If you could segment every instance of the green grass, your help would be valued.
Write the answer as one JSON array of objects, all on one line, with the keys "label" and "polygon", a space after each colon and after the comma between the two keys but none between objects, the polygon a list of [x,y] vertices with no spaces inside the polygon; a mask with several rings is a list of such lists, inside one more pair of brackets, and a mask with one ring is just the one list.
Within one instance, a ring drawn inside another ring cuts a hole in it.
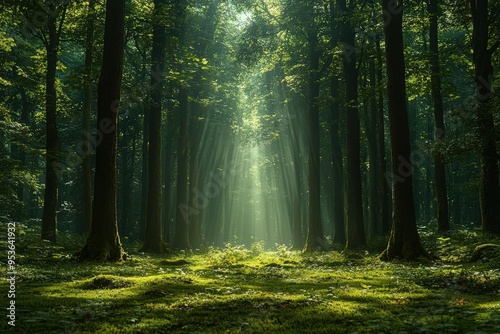
[{"label": "green grass", "polygon": [[[281,245],[274,251],[265,250],[262,244],[254,244],[251,249],[229,244],[223,249],[209,248],[205,254],[178,254],[167,257],[159,257],[136,253],[137,245],[127,245],[131,260],[121,263],[76,263],[70,255],[82,245],[83,240],[61,232],[61,246],[52,246],[38,240],[37,232],[27,228],[20,228],[17,238],[16,328],[9,328],[4,317],[0,328],[20,333],[483,333],[500,333],[500,274],[498,258],[493,257],[474,264],[465,261],[475,246],[484,242],[499,242],[475,233],[461,230],[448,237],[437,238],[431,233],[422,232],[425,246],[441,257],[443,261],[432,263],[384,263],[377,260],[378,248],[369,253],[346,257],[335,251],[304,256]],[[9,289],[3,280],[0,289],[3,295]],[[187,264],[178,263],[173,266],[170,261],[186,260]],[[2,297],[2,309],[7,308],[7,299]],[[0,244],[5,250],[5,240]]]}]

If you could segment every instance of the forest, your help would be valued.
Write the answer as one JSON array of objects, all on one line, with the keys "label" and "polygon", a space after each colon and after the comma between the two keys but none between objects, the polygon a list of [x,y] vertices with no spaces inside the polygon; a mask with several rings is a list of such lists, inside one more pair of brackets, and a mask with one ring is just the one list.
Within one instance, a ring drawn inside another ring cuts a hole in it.
[{"label": "forest", "polygon": [[28,333],[500,333],[500,97],[495,77],[500,66],[500,0],[491,0],[1,0],[0,9],[0,245],[2,332]]}]

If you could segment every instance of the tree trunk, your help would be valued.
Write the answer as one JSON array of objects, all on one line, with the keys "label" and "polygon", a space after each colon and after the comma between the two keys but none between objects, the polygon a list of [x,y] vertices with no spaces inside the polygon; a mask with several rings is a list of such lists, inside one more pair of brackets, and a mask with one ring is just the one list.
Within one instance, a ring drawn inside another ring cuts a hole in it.
[{"label": "tree trunk", "polygon": [[43,212],[41,238],[56,243],[57,226],[56,211],[58,199],[58,176],[56,170],[59,152],[59,137],[57,125],[57,104],[56,88],[55,84],[56,80],[56,72],[59,43],[59,38],[57,30],[55,14],[47,16],[48,24],[48,40],[46,45],[47,57],[46,82],[46,164],[45,187]]},{"label": "tree trunk", "polygon": [[[333,184],[334,236],[334,243],[345,246],[346,240],[345,217],[345,203],[344,198],[345,188],[343,160],[339,128],[340,116],[339,87],[339,79],[336,75],[332,75],[330,79],[330,93],[333,100],[330,106],[332,124],[330,128],[331,136],[333,166],[332,179]],[[330,16],[330,26],[332,38],[332,47],[336,46],[340,39],[339,27],[343,24],[339,21],[338,16],[341,11],[336,7],[339,3],[335,4],[333,0],[329,0]]]},{"label": "tree trunk", "polygon": [[377,119],[378,139],[378,143],[380,170],[379,178],[380,186],[380,217],[382,228],[382,232],[384,235],[390,233],[391,228],[389,200],[388,187],[387,188],[388,183],[385,177],[386,173],[386,167],[385,136],[384,105],[384,91],[382,87],[383,73],[382,75],[383,62],[379,36],[377,36],[376,41],[377,65],[377,80],[378,110]]},{"label": "tree trunk", "polygon": [[188,196],[188,154],[189,140],[187,136],[188,118],[188,95],[186,89],[183,87],[179,87],[179,130],[178,153],[177,194],[176,219],[175,226],[175,235],[172,244],[174,249],[190,249],[191,247],[189,239],[189,215],[196,213],[189,207]]},{"label": "tree trunk", "polygon": [[144,244],[142,248],[143,252],[163,253],[166,249],[162,236],[162,217],[161,213],[162,207],[162,161],[161,140],[162,108],[163,82],[158,80],[158,75],[163,75],[165,64],[166,31],[162,20],[163,6],[166,6],[166,0],[154,0],[154,6],[155,6],[153,18],[153,43],[151,59],[152,63],[151,72],[151,91],[149,123],[149,146],[148,179],[147,218]]},{"label": "tree trunk", "polygon": [[374,59],[370,57],[369,64],[370,92],[370,98],[369,117],[367,117],[366,134],[368,143],[369,165],[368,177],[369,179],[369,204],[370,208],[369,212],[370,222],[369,236],[373,237],[381,234],[380,214],[379,205],[380,198],[379,197],[380,192],[379,187],[380,183],[377,182],[380,175],[380,164],[377,136],[377,116],[378,112],[377,107],[376,82],[375,63]]},{"label": "tree trunk", "polygon": [[413,193],[412,176],[410,136],[408,122],[408,115],[406,103],[405,66],[403,50],[402,21],[403,4],[402,0],[396,5],[390,0],[384,0],[381,7],[386,15],[390,15],[390,21],[384,28],[386,47],[387,85],[388,103],[392,156],[391,173],[388,177],[392,178],[393,224],[387,247],[379,258],[383,260],[392,260],[398,258],[409,260],[415,260],[422,256],[429,257],[421,244],[417,229]]},{"label": "tree trunk", "polygon": [[339,135],[340,104],[338,99],[339,89],[338,78],[332,75],[330,85],[331,95],[334,100],[331,104],[332,123],[330,128],[331,132],[332,153],[333,163],[333,171],[332,175],[333,179],[333,193],[334,227],[335,233],[333,242],[344,246],[346,242],[346,234],[344,216],[344,182],[343,159]]},{"label": "tree trunk", "polygon": [[476,98],[479,103],[477,110],[477,116],[479,136],[481,140],[481,146],[480,150],[481,158],[480,191],[480,206],[482,227],[483,231],[500,234],[500,207],[498,200],[500,197],[500,190],[498,170],[499,157],[497,153],[494,118],[491,106],[492,81],[493,77],[492,56],[500,44],[500,39],[488,50],[489,31],[488,4],[488,0],[470,0],[473,23],[473,39],[472,37],[476,87]]},{"label": "tree trunk", "polygon": [[[438,40],[438,0],[429,0],[430,28],[430,33],[431,79],[432,96],[434,109],[435,127],[435,141],[438,145],[443,142],[445,137],[444,118],[444,112],[441,91],[441,79]],[[450,227],[448,215],[448,203],[446,181],[446,172],[444,158],[439,151],[434,157],[435,177],[435,184],[437,204],[437,218],[439,231],[448,231]]]},{"label": "tree trunk", "polygon": [[173,162],[174,152],[173,148],[174,140],[174,136],[177,137],[177,133],[174,126],[174,113],[172,109],[167,106],[167,121],[166,119],[167,127],[164,154],[164,161],[163,180],[164,186],[163,197],[162,221],[163,229],[163,236],[164,240],[167,244],[171,242],[170,233],[171,223],[172,219],[171,206],[172,198],[171,194],[172,186],[172,175],[174,171],[174,166]]},{"label": "tree trunk", "polygon": [[117,137],[117,121],[123,65],[124,37],[124,18],[125,0],[108,0],[106,4],[106,13],[103,62],[98,87],[98,101],[97,132],[103,134],[102,142],[96,148],[96,164],[94,196],[91,228],[85,246],[76,255],[79,260],[120,261],[125,259],[126,255],[123,250],[118,232],[116,199],[117,185],[116,179]]},{"label": "tree trunk", "polygon": [[310,65],[309,72],[309,89],[308,104],[309,126],[309,157],[308,161],[309,179],[309,210],[308,233],[306,242],[304,248],[304,252],[316,251],[325,248],[323,236],[320,207],[320,166],[319,162],[320,154],[320,142],[319,135],[320,131],[319,116],[319,106],[318,101],[320,90],[320,83],[317,77],[318,75],[320,53],[317,49],[318,45],[318,40],[317,33],[313,30],[308,32],[309,56]]},{"label": "tree trunk", "polygon": [[[348,47],[343,58],[343,64],[347,106],[346,111],[347,162],[346,166],[347,172],[347,200],[346,249],[356,249],[366,246],[366,240],[364,230],[362,196],[361,165],[360,160],[360,125],[358,105],[357,106],[358,92],[357,81],[358,75],[356,65],[355,42],[355,36],[354,27],[350,26],[349,22],[343,22],[341,25],[341,37],[342,43]],[[347,8],[345,0],[338,1],[340,11],[345,13],[352,12],[352,8]]]},{"label": "tree trunk", "polygon": [[92,188],[91,155],[92,151],[91,144],[88,138],[90,138],[90,123],[92,107],[92,77],[93,55],[94,26],[95,18],[95,4],[96,0],[90,0],[87,18],[87,32],[85,46],[86,47],[85,54],[84,88],[84,100],[82,125],[84,134],[82,139],[86,146],[87,151],[82,155],[82,162],[83,202],[83,219],[81,229],[82,232],[86,234],[89,232],[92,218]]}]

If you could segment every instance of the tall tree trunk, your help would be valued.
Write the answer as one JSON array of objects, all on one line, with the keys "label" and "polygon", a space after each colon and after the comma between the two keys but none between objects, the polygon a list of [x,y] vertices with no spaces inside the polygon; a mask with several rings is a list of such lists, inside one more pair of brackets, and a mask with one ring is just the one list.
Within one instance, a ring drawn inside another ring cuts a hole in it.
[{"label": "tall tree trunk", "polygon": [[370,58],[369,63],[370,92],[369,115],[367,119],[366,132],[368,144],[369,162],[369,169],[368,173],[369,183],[369,203],[370,209],[369,214],[370,230],[369,228],[370,238],[381,234],[380,214],[379,205],[380,198],[379,197],[380,192],[379,187],[378,178],[380,175],[380,164],[377,136],[377,119],[378,113],[377,106],[375,62],[373,58]]},{"label": "tall tree trunk", "polygon": [[[333,170],[332,174],[333,182],[334,238],[334,243],[345,246],[346,240],[345,217],[345,203],[344,198],[345,188],[343,160],[339,128],[340,114],[339,89],[339,79],[336,75],[332,75],[330,79],[330,93],[333,100],[330,105],[331,117],[332,123],[330,127],[331,135]],[[337,7],[339,3],[335,4],[333,0],[329,0],[330,18],[330,27],[332,38],[332,47],[336,46],[340,39],[340,33],[339,28],[342,24],[338,18],[340,11]]]},{"label": "tall tree trunk", "polygon": [[[19,208],[17,215],[17,218],[20,220],[29,216],[26,209],[29,208],[29,199],[27,202],[25,198],[26,197],[25,186],[24,184],[19,184],[16,190],[17,198],[22,204]],[[27,93],[25,88],[21,86],[20,88],[21,102],[21,115],[20,122],[23,124],[28,125],[30,120],[30,104]],[[25,150],[19,147],[18,154],[18,159],[23,166],[27,166],[28,162],[27,155]]]},{"label": "tall tree trunk", "polygon": [[144,244],[141,250],[145,252],[163,253],[166,249],[162,236],[162,169],[161,160],[162,155],[161,146],[162,103],[163,87],[163,81],[158,82],[158,74],[163,75],[166,53],[165,49],[166,45],[166,33],[162,15],[166,5],[166,0],[154,0],[155,7],[153,18],[153,37],[151,77],[151,91],[149,125],[149,146],[148,179],[147,218]]},{"label": "tall tree trunk", "polygon": [[380,39],[377,34],[376,41],[377,65],[377,86],[378,108],[377,119],[379,160],[380,166],[379,183],[380,181],[380,217],[382,228],[382,232],[384,235],[390,232],[391,228],[389,200],[388,183],[385,177],[386,173],[386,167],[385,136],[384,105],[384,91],[382,85],[383,76],[382,72],[383,64],[382,53],[380,45]]},{"label": "tall tree trunk", "polygon": [[330,85],[331,95],[334,100],[331,104],[332,123],[330,128],[331,132],[332,153],[333,163],[333,171],[332,175],[333,179],[334,231],[335,229],[334,243],[345,245],[346,241],[346,236],[344,216],[344,180],[343,159],[339,135],[340,105],[338,97],[339,91],[338,77],[332,76],[330,80]]},{"label": "tall tree trunk", "polygon": [[84,101],[82,126],[84,134],[82,139],[86,146],[87,151],[82,155],[82,162],[83,202],[83,217],[81,231],[86,234],[89,232],[92,218],[92,184],[91,161],[90,156],[92,151],[90,142],[88,138],[90,138],[90,123],[92,107],[92,77],[93,55],[94,26],[95,18],[95,4],[96,0],[90,0],[87,16],[87,23],[86,28],[87,30],[85,46],[85,60],[84,83]]},{"label": "tall tree trunk", "polygon": [[497,40],[488,50],[489,38],[488,0],[470,0],[473,23],[473,37],[472,39],[476,86],[476,98],[479,103],[477,110],[477,116],[479,136],[481,140],[481,146],[480,150],[481,158],[480,192],[480,206],[482,227],[483,231],[500,234],[500,206],[498,202],[500,195],[500,190],[498,170],[499,157],[496,146],[496,137],[494,119],[491,103],[492,83],[493,78],[492,55],[497,50],[500,45],[500,40]]},{"label": "tall tree trunk", "polygon": [[392,181],[393,221],[391,233],[386,250],[379,256],[383,260],[392,260],[398,258],[409,260],[414,260],[421,256],[430,257],[421,245],[417,229],[416,222],[413,192],[412,176],[410,135],[408,123],[408,113],[406,103],[405,66],[403,49],[402,18],[403,4],[402,0],[396,4],[390,0],[383,0],[382,7],[383,11],[390,16],[390,21],[384,28],[386,47],[387,85],[389,118],[392,153],[391,175]]},{"label": "tall tree trunk", "polygon": [[164,189],[163,194],[162,224],[163,226],[163,239],[167,244],[171,242],[170,233],[172,215],[171,204],[172,198],[171,194],[172,186],[172,175],[174,171],[173,160],[174,152],[173,148],[174,140],[174,136],[177,137],[177,133],[174,126],[174,113],[172,109],[167,106],[167,121],[166,119],[167,126],[163,164],[164,165],[163,176]]},{"label": "tall tree trunk", "polygon": [[142,153],[141,194],[141,208],[139,232],[141,240],[144,240],[146,234],[146,230],[148,199],[148,167],[149,145],[149,108],[145,105],[143,108],[144,115],[143,120],[143,132],[142,149]]},{"label": "tall tree trunk", "polygon": [[[436,144],[442,143],[445,137],[444,116],[444,111],[441,90],[441,79],[438,40],[438,0],[429,0],[428,5],[428,10],[430,17],[429,37],[431,74],[431,84],[433,105],[434,109],[435,129],[434,135]],[[446,168],[443,153],[437,152],[434,156],[434,166],[437,212],[438,231],[449,231],[448,197],[446,183]]]},{"label": "tall tree trunk", "polygon": [[[346,112],[347,166],[347,208],[346,249],[356,249],[366,245],[366,240],[364,230],[362,196],[361,165],[360,158],[360,125],[358,105],[358,90],[357,81],[358,75],[356,65],[355,40],[354,26],[353,28],[348,21],[341,24],[341,40],[348,48],[343,58],[343,69],[346,92],[346,101],[347,105]],[[353,11],[352,4],[347,8],[345,0],[339,0],[338,5],[340,10],[345,13]]]},{"label": "tall tree trunk", "polygon": [[59,37],[57,29],[56,15],[48,15],[48,40],[46,44],[47,57],[46,80],[46,164],[45,187],[41,237],[44,240],[48,240],[54,243],[56,242],[57,221],[56,216],[56,211],[58,199],[58,176],[56,170],[59,152],[59,137],[57,125],[57,113],[56,76],[56,72],[59,43]]},{"label": "tall tree trunk", "polygon": [[319,106],[318,101],[320,90],[320,84],[318,78],[319,61],[320,55],[318,49],[318,37],[316,32],[312,28],[308,34],[309,58],[310,63],[309,70],[309,89],[308,104],[309,126],[309,156],[308,160],[309,182],[309,208],[308,233],[304,248],[304,252],[310,252],[325,248],[323,236],[320,207],[320,166],[319,162],[320,156],[320,141],[319,136],[320,132],[319,115]]},{"label": "tall tree trunk", "polygon": [[117,121],[123,65],[124,39],[124,20],[125,0],[108,0],[106,4],[106,12],[103,59],[101,73],[98,85],[98,102],[97,131],[103,134],[102,143],[96,148],[96,165],[94,195],[91,229],[85,245],[81,251],[76,254],[77,258],[82,260],[118,261],[126,259],[126,255],[123,250],[118,232],[116,199],[117,191],[116,173],[117,145]]},{"label": "tall tree trunk", "polygon": [[176,219],[175,226],[175,235],[172,244],[174,249],[190,249],[191,247],[189,239],[189,215],[196,213],[189,207],[188,194],[188,154],[189,140],[187,135],[188,119],[188,95],[185,87],[179,87],[179,130],[178,153],[177,191]]}]

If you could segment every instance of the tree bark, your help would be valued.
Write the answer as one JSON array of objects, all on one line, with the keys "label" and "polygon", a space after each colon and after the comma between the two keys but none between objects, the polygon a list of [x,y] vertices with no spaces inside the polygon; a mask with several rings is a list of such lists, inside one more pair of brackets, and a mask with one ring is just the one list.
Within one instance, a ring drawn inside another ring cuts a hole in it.
[{"label": "tree bark", "polygon": [[46,80],[46,165],[45,186],[41,238],[56,243],[57,224],[56,211],[58,199],[58,175],[56,169],[58,163],[59,147],[60,145],[57,124],[57,114],[56,75],[56,70],[58,58],[59,38],[57,30],[56,15],[47,15],[48,36],[48,40],[46,44],[47,57]]},{"label": "tree bark", "polygon": [[479,136],[481,143],[480,153],[481,157],[480,196],[480,206],[482,227],[483,231],[500,234],[500,206],[497,200],[500,198],[499,169],[498,170],[499,157],[497,151],[494,118],[491,106],[491,96],[492,90],[493,70],[491,57],[498,47],[500,42],[496,43],[488,50],[489,33],[488,0],[470,0],[473,23],[473,39],[472,37],[476,87],[476,98],[479,104],[477,108],[477,117]]},{"label": "tree bark", "polygon": [[309,210],[308,233],[303,252],[311,252],[326,248],[323,239],[323,234],[320,209],[320,166],[319,162],[320,154],[320,142],[319,135],[320,131],[319,116],[319,106],[318,101],[320,90],[320,84],[318,78],[318,74],[320,54],[318,50],[318,37],[316,32],[312,28],[308,34],[309,56],[310,65],[309,68],[309,89],[308,104],[309,126],[309,156],[308,160],[309,180]]},{"label": "tree bark", "polygon": [[331,95],[334,99],[331,104],[332,123],[330,128],[331,132],[332,153],[333,163],[333,171],[332,175],[333,179],[333,191],[334,229],[335,233],[333,242],[344,246],[346,242],[346,235],[344,215],[344,176],[342,151],[340,143],[339,133],[340,105],[338,98],[339,91],[338,78],[332,75],[330,83]]},{"label": "tree bark", "polygon": [[86,145],[87,150],[82,157],[82,161],[83,205],[83,219],[81,229],[82,232],[86,234],[89,232],[92,218],[92,182],[91,161],[90,156],[92,151],[90,142],[88,138],[90,138],[90,123],[92,108],[92,78],[93,56],[94,23],[95,21],[95,0],[90,0],[87,16],[85,51],[84,91],[84,101],[82,126],[84,134],[82,138],[83,141]]},{"label": "tree bark", "polygon": [[387,247],[380,257],[383,261],[396,259],[415,260],[422,256],[429,257],[421,244],[417,229],[413,194],[411,156],[410,135],[408,123],[408,113],[406,103],[405,66],[403,49],[402,18],[403,4],[402,0],[396,4],[390,0],[383,0],[382,7],[385,14],[390,14],[390,21],[384,27],[386,50],[387,80],[387,89],[391,144],[392,152],[391,175],[387,176],[392,179],[393,222],[391,232]]},{"label": "tree bark", "polygon": [[379,205],[380,198],[379,197],[380,192],[379,187],[380,183],[377,182],[380,175],[380,164],[377,136],[377,119],[378,113],[377,106],[376,83],[375,62],[373,58],[370,58],[369,63],[370,93],[369,114],[367,118],[366,133],[368,145],[369,163],[369,172],[368,170],[369,186],[369,236],[373,237],[381,234],[380,214]]},{"label": "tree bark", "polygon": [[[347,211],[346,238],[347,236],[346,248],[351,250],[360,248],[366,246],[366,240],[364,230],[362,196],[361,165],[360,160],[360,127],[359,112],[357,103],[358,95],[358,90],[357,81],[358,75],[356,65],[355,38],[354,27],[350,26],[349,22],[343,22],[341,25],[341,38],[342,42],[347,49],[344,54],[343,61],[344,77],[346,92],[346,101],[347,105],[346,112],[347,162],[346,166],[347,172]],[[352,4],[347,8],[345,0],[339,0],[338,5],[340,10],[345,13],[353,11]]]},{"label": "tree bark", "polygon": [[380,217],[382,228],[382,232],[384,235],[389,233],[391,229],[390,212],[389,202],[388,183],[385,177],[387,170],[385,146],[385,132],[384,109],[384,91],[382,86],[383,74],[383,62],[379,36],[377,34],[376,41],[377,65],[377,86],[378,110],[377,119],[378,143],[380,170],[379,178],[380,186]]},{"label": "tree bark", "polygon": [[166,33],[162,15],[166,5],[166,0],[154,0],[153,31],[153,43],[151,61],[152,61],[151,74],[151,91],[149,125],[149,146],[148,179],[147,218],[144,244],[142,248],[144,252],[163,253],[167,250],[162,237],[162,217],[161,213],[162,207],[162,160],[161,141],[162,107],[163,81],[158,81],[158,76],[163,74],[165,65],[166,49]]},{"label": "tree bark", "polygon": [[96,150],[96,164],[94,196],[91,227],[87,241],[82,250],[76,254],[77,259],[82,260],[116,261],[125,260],[126,256],[123,250],[118,232],[116,199],[117,191],[116,173],[117,143],[117,121],[123,65],[124,39],[124,20],[125,0],[108,0],[106,4],[106,13],[103,60],[100,78],[98,85],[98,102],[97,131],[103,134],[102,141]]},{"label": "tree bark", "polygon": [[[430,47],[431,79],[432,97],[434,109],[435,129],[435,141],[438,145],[443,142],[445,137],[444,116],[444,112],[441,91],[441,79],[438,40],[438,0],[429,0],[428,10],[430,15]],[[448,199],[446,183],[446,169],[443,155],[439,152],[434,156],[435,178],[435,183],[437,206],[437,212],[438,230],[443,232],[450,229],[448,214]]]},{"label": "tree bark", "polygon": [[188,94],[185,87],[179,87],[179,130],[178,153],[177,194],[176,219],[175,226],[175,235],[172,244],[174,249],[190,249],[191,247],[189,239],[189,216],[195,213],[192,208],[189,207],[188,194],[188,171],[189,167],[188,162],[188,154],[189,140],[187,135],[188,119]]}]

